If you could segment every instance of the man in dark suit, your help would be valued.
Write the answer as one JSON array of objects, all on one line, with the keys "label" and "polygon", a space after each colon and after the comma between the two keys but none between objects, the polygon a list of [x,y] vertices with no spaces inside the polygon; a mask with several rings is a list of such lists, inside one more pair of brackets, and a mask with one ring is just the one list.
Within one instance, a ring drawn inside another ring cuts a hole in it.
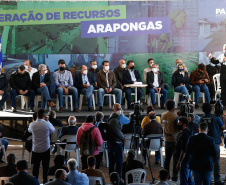
[{"label": "man in dark suit", "polygon": [[162,99],[162,103],[161,107],[162,109],[166,109],[165,105],[167,97],[168,92],[164,87],[165,84],[164,77],[163,73],[159,71],[159,65],[157,64],[153,64],[152,67],[152,71],[148,72],[147,75],[147,79],[146,79],[148,86],[148,91],[151,95],[151,99],[154,109],[155,107],[155,93],[160,93],[162,94],[161,101]]},{"label": "man in dark suit", "polygon": [[33,74],[32,79],[32,84],[34,91],[35,89],[36,94],[41,94],[42,101],[41,105],[41,109],[45,109],[46,101],[48,101],[50,107],[57,105],[55,104],[51,101],[50,93],[49,92],[49,88],[51,84],[50,78],[50,74],[47,73],[47,68],[45,64],[40,64],[38,68],[38,71]]},{"label": "man in dark suit", "polygon": [[36,177],[29,175],[27,171],[28,169],[27,162],[24,160],[22,160],[17,162],[17,167],[16,165],[18,173],[15,175],[9,178],[9,182],[11,182],[15,185],[22,185],[20,184],[27,185],[39,185],[39,183]]},{"label": "man in dark suit", "polygon": [[[141,77],[139,71],[135,70],[134,69],[134,61],[130,60],[127,63],[127,69],[129,70],[125,70],[123,74],[124,85],[125,84],[134,84],[136,82],[142,82]],[[125,90],[126,97],[128,104],[128,109],[132,108],[131,107],[131,93],[135,91],[135,89],[134,88],[126,87]],[[138,101],[142,98],[143,94],[143,92],[142,88],[137,88],[137,99]]]},{"label": "man in dark suit", "polygon": [[0,177],[10,177],[16,174],[17,173],[16,166],[15,161],[16,163],[16,158],[15,154],[11,153],[10,152],[7,156],[7,165],[3,166],[0,167]]},{"label": "man in dark suit", "polygon": [[93,75],[90,73],[88,73],[87,66],[83,65],[81,67],[81,73],[77,74],[75,78],[74,86],[77,87],[79,95],[80,93],[84,95],[88,98],[88,110],[90,111],[94,110],[92,108],[92,96],[94,88],[95,83]]},{"label": "man in dark suit", "polygon": [[56,127],[63,127],[63,125],[61,121],[62,120],[56,119],[56,112],[54,111],[49,111],[48,113],[50,124],[51,122],[53,126]]},{"label": "man in dark suit", "polygon": [[213,169],[213,159],[215,158],[216,154],[215,144],[214,139],[210,137],[207,135],[208,129],[208,125],[205,123],[200,123],[199,130],[199,134],[194,136],[191,136],[188,143],[187,149],[187,153],[191,155],[191,158],[189,163],[189,167],[193,172],[195,184],[201,184],[210,185],[211,183],[211,177]]},{"label": "man in dark suit", "polygon": [[0,97],[1,95],[0,104],[0,111],[3,110],[2,107],[6,101],[10,98],[10,94],[11,93],[7,92],[8,85],[6,77],[6,75],[0,71]]},{"label": "man in dark suit", "polygon": [[114,69],[114,72],[117,82],[116,88],[118,88],[122,90],[124,89],[123,73],[124,73],[126,66],[125,60],[121,59],[119,61],[119,66]]}]

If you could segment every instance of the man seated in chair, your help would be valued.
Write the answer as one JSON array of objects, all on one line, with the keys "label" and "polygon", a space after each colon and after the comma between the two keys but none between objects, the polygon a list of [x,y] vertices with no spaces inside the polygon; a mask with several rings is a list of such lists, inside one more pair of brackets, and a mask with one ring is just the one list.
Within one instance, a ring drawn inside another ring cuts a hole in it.
[{"label": "man seated in chair", "polygon": [[65,61],[61,59],[58,62],[59,70],[56,70],[53,74],[53,79],[57,89],[56,90],[58,95],[59,101],[59,112],[62,112],[63,104],[63,95],[72,95],[74,108],[73,112],[79,112],[78,107],[77,109],[78,103],[77,105],[78,98],[78,94],[77,87],[76,89],[73,85],[73,79],[72,75],[70,71],[66,69]]},{"label": "man seated in chair", "polygon": [[205,99],[207,103],[210,103],[210,96],[208,87],[205,85],[210,83],[210,81],[208,73],[206,72],[206,68],[204,64],[199,64],[197,69],[192,72],[190,76],[190,84],[193,86],[192,89],[195,94],[195,108],[198,109],[200,108],[198,104],[198,100],[199,98],[200,92],[204,92],[205,96]]},{"label": "man seated in chair", "polygon": [[75,85],[77,88],[80,95],[80,93],[84,95],[88,98],[88,111],[93,111],[92,104],[92,100],[93,102],[92,96],[95,84],[94,77],[92,74],[93,73],[88,73],[87,66],[83,65],[81,67],[81,73],[77,74],[75,78]]},{"label": "man seated in chair", "polygon": [[31,80],[32,80],[33,74],[37,72],[38,70],[37,69],[32,67],[32,62],[29,60],[25,60],[24,64],[26,72],[28,72]]},{"label": "man seated in chair", "polygon": [[97,74],[99,71],[99,69],[97,67],[97,61],[95,60],[91,60],[90,63],[90,70],[89,68],[88,73],[93,75],[94,81],[95,83],[94,88],[97,89],[98,89],[97,80]]},{"label": "man seated in chair", "polygon": [[32,81],[32,85],[34,90],[35,90],[37,94],[41,94],[41,99],[42,97],[41,104],[41,109],[44,109],[45,111],[46,102],[48,101],[50,107],[57,105],[51,101],[51,99],[49,91],[49,87],[51,84],[50,78],[50,74],[47,73],[47,68],[45,64],[40,64],[38,68],[38,71],[33,74]]},{"label": "man seated in chair", "polygon": [[102,111],[103,109],[103,95],[108,94],[115,94],[116,98],[116,102],[120,104],[121,104],[121,101],[122,93],[121,89],[115,88],[116,84],[116,80],[115,76],[113,72],[109,70],[109,61],[103,61],[102,64],[103,70],[99,71],[97,75],[97,83],[99,87],[98,94],[98,101],[99,111]]},{"label": "man seated in chair", "polygon": [[124,89],[124,88],[123,84],[124,86],[123,74],[125,70],[126,66],[125,60],[121,59],[119,61],[119,66],[114,69],[114,73],[116,78],[117,83],[116,87],[122,90]]},{"label": "man seated in chair", "polygon": [[10,93],[8,92],[7,91],[8,85],[6,77],[7,76],[3,73],[2,72],[0,68],[0,96],[2,96],[2,98],[0,100],[0,111],[4,110],[2,108],[4,104],[10,97]]},{"label": "man seated in chair", "polygon": [[[134,61],[130,60],[127,63],[127,69],[129,70],[124,71],[124,77],[123,75],[124,83],[125,84],[134,84],[136,82],[142,82],[141,77],[139,71],[135,70],[134,69]],[[126,87],[125,90],[126,97],[128,104],[128,109],[131,109],[131,93],[134,92],[135,92],[135,90],[134,88]],[[143,91],[142,88],[137,88],[137,100],[140,101],[140,99],[141,99],[143,95]]]},{"label": "man seated in chair", "polygon": [[16,112],[16,97],[17,95],[21,95],[28,96],[29,98],[29,106],[31,111],[34,112],[34,100],[35,94],[34,90],[31,89],[31,80],[28,72],[25,71],[25,69],[24,65],[20,65],[17,71],[13,72],[10,78],[10,85],[12,89],[11,92],[11,98],[13,110],[13,112]]},{"label": "man seated in chair", "polygon": [[152,104],[154,109],[155,107],[155,93],[159,93],[162,94],[162,103],[161,107],[162,109],[166,109],[165,105],[167,97],[168,92],[164,87],[165,84],[163,72],[160,72],[159,69],[159,65],[157,64],[153,64],[152,67],[152,71],[148,72],[147,74],[147,78],[146,80],[148,85],[148,89],[147,89],[151,96],[151,98]]}]

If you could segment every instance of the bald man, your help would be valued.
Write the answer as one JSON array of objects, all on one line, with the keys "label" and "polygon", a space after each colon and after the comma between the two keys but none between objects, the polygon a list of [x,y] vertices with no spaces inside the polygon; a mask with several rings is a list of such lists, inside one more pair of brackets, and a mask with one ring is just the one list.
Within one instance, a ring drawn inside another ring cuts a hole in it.
[{"label": "bald man", "polygon": [[124,88],[123,84],[124,86],[123,77],[123,72],[124,72],[126,67],[126,63],[124,59],[120,59],[119,62],[119,66],[114,69],[114,71],[117,83],[116,88],[118,88],[122,90],[124,89]]},{"label": "bald man", "polygon": [[31,81],[32,79],[32,77],[34,73],[38,71],[36,68],[32,68],[32,62],[30,60],[26,60],[24,63],[25,69],[29,74]]},{"label": "bald man", "polygon": [[[177,70],[178,66],[178,65],[182,63],[182,60],[180,59],[176,59],[176,67],[173,68],[173,73]],[[187,67],[185,67],[185,68],[188,73]]]},{"label": "bald man", "polygon": [[75,87],[77,87],[79,95],[80,94],[81,94],[85,95],[88,99],[88,111],[93,111],[92,104],[92,96],[95,84],[94,77],[92,73],[88,73],[87,67],[86,65],[82,65],[80,69],[81,69],[81,73],[77,74],[75,78]]}]

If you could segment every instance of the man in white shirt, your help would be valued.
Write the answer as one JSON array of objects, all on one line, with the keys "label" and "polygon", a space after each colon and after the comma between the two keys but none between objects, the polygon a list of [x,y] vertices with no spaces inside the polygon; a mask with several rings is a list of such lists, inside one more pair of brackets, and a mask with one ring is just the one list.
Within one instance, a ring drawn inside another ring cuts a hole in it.
[{"label": "man in white shirt", "polygon": [[34,73],[38,71],[36,68],[32,68],[32,62],[30,60],[26,60],[24,63],[25,69],[29,74],[31,81],[32,79],[32,77]]},{"label": "man in white shirt", "polygon": [[32,157],[34,162],[33,169],[33,176],[35,176],[38,180],[40,163],[42,160],[43,176],[43,183],[47,183],[47,173],[49,168],[50,152],[50,133],[55,133],[55,128],[49,121],[48,122],[43,109],[40,109],[38,112],[38,117],[35,121],[30,123],[28,130],[32,135],[33,136],[32,141]]},{"label": "man in white shirt", "polygon": [[152,70],[152,66],[154,63],[154,59],[150,58],[149,60],[148,58],[148,66],[150,67],[145,68],[143,71],[143,78],[145,83],[146,83],[147,73],[151,71]]}]

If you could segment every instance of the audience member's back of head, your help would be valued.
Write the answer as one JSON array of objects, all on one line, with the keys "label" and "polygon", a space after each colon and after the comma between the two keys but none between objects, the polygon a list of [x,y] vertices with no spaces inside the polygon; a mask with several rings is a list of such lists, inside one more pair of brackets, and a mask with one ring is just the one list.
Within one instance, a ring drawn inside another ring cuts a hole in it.
[{"label": "audience member's back of head", "polygon": [[151,111],[154,111],[153,106],[147,106],[146,111],[147,117]]},{"label": "audience member's back of head", "polygon": [[10,164],[15,164],[16,159],[16,155],[12,153],[9,153],[7,156],[7,162]]},{"label": "audience member's back of head", "polygon": [[18,171],[28,170],[26,169],[28,169],[27,162],[25,160],[21,160],[19,161],[18,161],[16,166]]},{"label": "audience member's back of head", "polygon": [[161,171],[160,169],[159,175],[160,181],[166,181],[168,179],[169,175],[168,171],[164,169],[162,169]]},{"label": "audience member's back of head", "polygon": [[45,112],[43,109],[40,109],[38,112],[38,118],[40,119],[44,118]]},{"label": "audience member's back of head", "polygon": [[207,114],[211,113],[212,107],[210,103],[203,103],[202,108],[203,112],[206,114]]},{"label": "audience member's back of head", "polygon": [[48,113],[49,119],[51,119],[55,118],[56,114],[56,112],[54,111],[49,111]]},{"label": "audience member's back of head", "polygon": [[173,100],[169,99],[168,101],[167,99],[166,106],[167,110],[171,111],[172,110],[175,108],[175,102]]},{"label": "audience member's back of head", "polygon": [[84,122],[89,123],[94,123],[95,119],[94,116],[89,115],[86,117],[86,121]]},{"label": "audience member's back of head", "polygon": [[87,159],[88,166],[90,167],[94,167],[94,166],[96,163],[96,158],[93,156],[89,156]]},{"label": "audience member's back of head", "polygon": [[99,122],[103,120],[104,116],[104,114],[103,113],[98,111],[96,114],[96,122]]},{"label": "audience member's back of head", "polygon": [[127,159],[126,162],[126,166],[132,165],[132,163],[134,159],[135,155],[135,151],[132,149],[130,149],[128,153]]},{"label": "audience member's back of head", "polygon": [[119,185],[120,183],[120,178],[118,173],[116,172],[112,172],[110,175],[110,180],[113,185]]},{"label": "audience member's back of head", "polygon": [[71,171],[76,170],[77,166],[77,161],[74,159],[72,158],[68,160],[67,164],[69,171]]},{"label": "audience member's back of head", "polygon": [[58,155],[54,158],[54,162],[55,166],[63,166],[64,165],[65,157],[62,155]]},{"label": "audience member's back of head", "polygon": [[60,169],[56,170],[55,174],[55,178],[59,179],[64,173],[64,170],[63,169]]},{"label": "audience member's back of head", "polygon": [[150,121],[151,120],[156,119],[156,115],[155,112],[151,111],[148,116],[149,116]]},{"label": "audience member's back of head", "polygon": [[33,121],[36,121],[37,117],[37,112],[34,112],[33,115]]},{"label": "audience member's back of head", "polygon": [[208,128],[208,124],[204,122],[201,122],[199,125],[199,129],[202,131],[206,131]]}]

